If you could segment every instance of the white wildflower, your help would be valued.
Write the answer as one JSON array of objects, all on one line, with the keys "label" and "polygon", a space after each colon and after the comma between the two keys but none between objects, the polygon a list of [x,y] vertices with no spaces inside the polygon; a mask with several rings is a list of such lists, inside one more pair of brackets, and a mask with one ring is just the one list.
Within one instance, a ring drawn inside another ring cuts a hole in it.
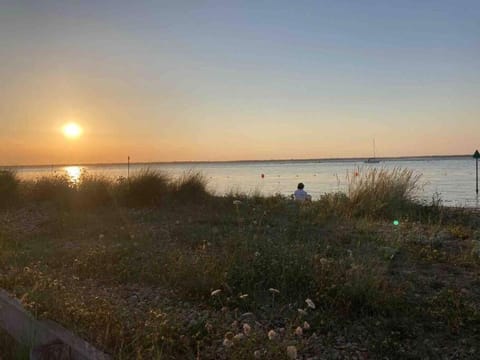
[{"label": "white wildflower", "polygon": [[255,317],[255,315],[251,312],[245,312],[247,313],[243,313],[241,316],[241,318],[251,317]]},{"label": "white wildflower", "polygon": [[246,336],[242,333],[239,333],[234,336],[234,340],[239,341],[240,341]]},{"label": "white wildflower", "polygon": [[273,288],[269,288],[269,290],[270,292],[275,294],[279,294],[281,292],[277,289]]},{"label": "white wildflower", "polygon": [[237,206],[243,203],[239,200],[234,200],[233,202],[234,203],[232,204]]},{"label": "white wildflower", "polygon": [[330,262],[329,261],[327,258],[320,258],[319,262],[320,262],[321,265],[326,265]]},{"label": "white wildflower", "polygon": [[311,299],[307,298],[305,301],[307,304],[309,308],[313,309],[317,308],[316,307],[314,303]]},{"label": "white wildflower", "polygon": [[248,297],[248,294],[243,294],[239,296],[240,299],[244,299]]},{"label": "white wildflower", "polygon": [[289,359],[296,359],[297,357],[297,350],[295,346],[288,346],[287,349],[287,355]]},{"label": "white wildflower", "polygon": [[249,335],[251,332],[251,328],[249,324],[245,323],[243,325],[243,331],[245,335],[249,336]]},{"label": "white wildflower", "polygon": [[211,333],[213,329],[213,325],[212,324],[207,322],[205,325],[205,330],[209,333]]},{"label": "white wildflower", "polygon": [[298,326],[295,330],[295,335],[300,337],[303,336],[303,331],[302,327]]},{"label": "white wildflower", "polygon": [[234,345],[233,341],[226,338],[223,341],[223,345],[228,348],[232,347]]},{"label": "white wildflower", "polygon": [[215,296],[221,293],[222,290],[221,289],[217,289],[211,292],[211,296]]},{"label": "white wildflower", "polygon": [[309,330],[310,328],[310,324],[306,321],[304,321],[303,328],[305,330]]},{"label": "white wildflower", "polygon": [[307,315],[307,311],[303,309],[299,309],[301,308],[297,309],[298,313],[302,316],[303,316]]},{"label": "white wildflower", "polygon": [[277,338],[278,335],[277,334],[274,330],[270,330],[268,333],[268,336],[269,340],[273,340]]}]

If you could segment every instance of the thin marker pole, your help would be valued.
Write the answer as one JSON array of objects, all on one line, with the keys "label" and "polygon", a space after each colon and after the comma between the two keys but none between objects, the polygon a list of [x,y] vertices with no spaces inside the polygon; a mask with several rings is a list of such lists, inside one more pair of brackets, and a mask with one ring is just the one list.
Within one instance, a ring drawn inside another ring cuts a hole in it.
[{"label": "thin marker pole", "polygon": [[127,179],[129,179],[130,169],[130,156],[128,156],[127,167]]},{"label": "thin marker pole", "polygon": [[476,193],[478,197],[478,189],[478,160],[480,157],[480,153],[477,149],[473,155],[473,159],[474,157],[476,160]]},{"label": "thin marker pole", "polygon": [[477,196],[479,192],[478,185],[478,158],[476,158],[476,192]]}]

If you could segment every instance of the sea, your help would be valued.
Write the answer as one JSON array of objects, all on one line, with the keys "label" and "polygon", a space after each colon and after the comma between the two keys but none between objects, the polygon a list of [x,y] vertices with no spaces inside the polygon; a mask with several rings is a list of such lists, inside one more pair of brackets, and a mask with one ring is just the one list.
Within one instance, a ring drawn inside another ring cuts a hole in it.
[{"label": "sea", "polygon": [[114,179],[130,176],[144,169],[158,170],[167,174],[172,178],[179,177],[188,172],[200,172],[206,177],[210,191],[218,195],[223,195],[231,192],[236,193],[271,195],[276,194],[291,195],[299,182],[305,183],[305,190],[312,195],[313,199],[318,199],[323,193],[347,191],[349,179],[357,173],[361,174],[371,168],[390,169],[409,169],[420,176],[420,188],[416,195],[417,200],[425,202],[440,201],[444,206],[479,208],[479,198],[476,192],[476,169],[475,158],[466,157],[435,157],[392,159],[383,159],[378,163],[369,164],[359,159],[260,161],[220,162],[168,163],[115,164],[54,166],[34,166],[16,167],[17,174],[23,179],[35,179],[46,175],[65,174],[75,182],[79,181],[83,173],[105,176]]}]

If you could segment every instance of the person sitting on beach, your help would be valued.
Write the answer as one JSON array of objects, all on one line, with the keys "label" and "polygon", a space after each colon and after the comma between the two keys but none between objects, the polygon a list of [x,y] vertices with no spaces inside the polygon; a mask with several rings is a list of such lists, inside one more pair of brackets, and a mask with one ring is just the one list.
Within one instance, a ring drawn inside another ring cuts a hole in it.
[{"label": "person sitting on beach", "polygon": [[294,192],[293,197],[295,201],[302,201],[300,202],[307,201],[311,201],[311,195],[308,194],[304,189],[304,185],[303,183],[299,183],[297,187],[297,190]]}]

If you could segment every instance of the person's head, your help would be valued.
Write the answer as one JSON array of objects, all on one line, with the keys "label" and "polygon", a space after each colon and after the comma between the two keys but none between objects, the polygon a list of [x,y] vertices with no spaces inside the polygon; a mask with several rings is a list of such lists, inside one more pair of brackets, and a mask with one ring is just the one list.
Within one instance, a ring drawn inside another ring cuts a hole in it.
[{"label": "person's head", "polygon": [[303,183],[299,183],[297,186],[297,189],[301,190],[304,189],[304,184]]}]

